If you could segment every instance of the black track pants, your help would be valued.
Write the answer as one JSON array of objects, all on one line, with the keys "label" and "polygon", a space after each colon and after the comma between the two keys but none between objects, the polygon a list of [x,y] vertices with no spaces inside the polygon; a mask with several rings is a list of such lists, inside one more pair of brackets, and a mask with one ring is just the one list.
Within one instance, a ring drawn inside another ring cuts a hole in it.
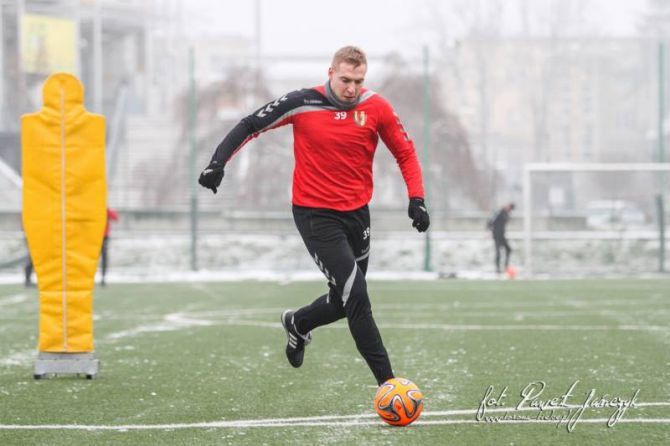
[{"label": "black track pants", "polygon": [[293,206],[294,221],[312,258],[328,280],[329,291],[311,304],[301,308],[295,314],[295,321],[298,331],[304,334],[316,328],[346,317],[353,338],[360,353],[366,361],[379,385],[394,376],[390,362],[372,314],[370,301],[368,296],[365,276],[367,269],[370,244],[370,219],[368,206],[348,212]]},{"label": "black track pants", "polygon": [[501,271],[501,267],[500,263],[501,259],[501,250],[505,250],[504,266],[506,270],[509,265],[511,251],[512,251],[507,240],[504,235],[494,235],[495,253],[495,257],[496,271],[500,273]]}]

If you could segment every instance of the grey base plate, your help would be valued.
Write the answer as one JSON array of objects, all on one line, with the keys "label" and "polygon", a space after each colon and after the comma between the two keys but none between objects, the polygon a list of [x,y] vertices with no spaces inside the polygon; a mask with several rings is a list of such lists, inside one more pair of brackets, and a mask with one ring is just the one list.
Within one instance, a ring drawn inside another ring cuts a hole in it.
[{"label": "grey base plate", "polygon": [[39,352],[35,363],[34,374],[34,379],[41,379],[53,374],[85,374],[87,379],[91,379],[99,373],[100,364],[99,360],[95,359],[94,353],[55,353]]}]

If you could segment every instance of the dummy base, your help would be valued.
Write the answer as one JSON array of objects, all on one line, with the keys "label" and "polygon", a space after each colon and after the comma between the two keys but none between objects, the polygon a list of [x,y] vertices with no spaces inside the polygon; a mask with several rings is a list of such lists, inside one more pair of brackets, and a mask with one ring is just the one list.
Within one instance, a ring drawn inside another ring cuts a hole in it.
[{"label": "dummy base", "polygon": [[33,377],[36,379],[43,379],[50,375],[67,374],[81,374],[85,375],[87,379],[92,379],[98,374],[100,366],[99,360],[95,359],[94,353],[55,353],[39,352],[35,364],[34,373]]}]

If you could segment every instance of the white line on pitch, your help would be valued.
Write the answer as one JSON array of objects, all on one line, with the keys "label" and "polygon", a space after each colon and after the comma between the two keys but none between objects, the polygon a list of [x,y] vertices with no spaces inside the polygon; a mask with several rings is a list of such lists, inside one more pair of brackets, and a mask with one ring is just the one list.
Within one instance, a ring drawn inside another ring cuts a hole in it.
[{"label": "white line on pitch", "polygon": [[423,329],[460,330],[535,330],[570,331],[612,331],[616,330],[625,331],[669,331],[670,327],[665,326],[639,325],[549,325],[539,324],[517,325],[488,325],[466,324],[405,324],[401,323],[397,324],[380,324],[380,328],[409,329]]},{"label": "white line on pitch", "polygon": [[[129,425],[0,425],[0,430],[79,430],[94,431],[98,430],[117,431],[140,430],[159,430],[228,428],[296,427],[301,426],[305,427],[342,426],[379,426],[384,424],[381,420],[344,420],[342,421],[289,421],[263,422],[227,421],[201,423],[179,424]],[[559,421],[553,420],[500,420],[493,422],[479,421],[472,419],[464,420],[419,420],[414,425],[445,425],[468,424],[549,424],[556,425]],[[670,418],[651,419],[639,418],[627,419],[623,418],[616,423],[625,424],[670,424]],[[596,418],[592,419],[580,419],[578,423],[605,424],[611,420],[605,418]]]},{"label": "white line on pitch", "polygon": [[[28,425],[0,425],[0,430],[115,430],[119,431],[132,430],[158,430],[181,429],[217,428],[287,427],[292,426],[357,426],[380,425],[381,421],[377,419],[377,415],[372,413],[354,415],[326,416],[282,418],[250,419],[244,420],[226,420],[206,422],[161,424],[95,425],[62,424]],[[535,423],[558,424],[558,420],[498,420],[494,422],[478,421],[474,419],[457,420],[423,420],[427,418],[442,416],[465,415],[475,415],[476,409],[460,409],[443,411],[425,412],[421,415],[422,419],[414,423],[421,425],[472,424],[531,424]],[[670,418],[623,418],[617,423],[670,424]],[[538,408],[530,407],[525,407],[517,410],[510,408],[502,408],[488,409],[486,413],[520,412],[524,411],[539,412]],[[635,408],[642,407],[670,407],[670,402],[636,403]],[[600,418],[579,419],[579,423],[607,423],[610,419]],[[563,407],[558,407],[551,410],[563,410],[581,407],[577,405],[567,405]]]},{"label": "white line on pitch", "polygon": [[[664,326],[642,325],[557,325],[528,324],[524,325],[519,324],[497,325],[461,324],[427,324],[391,323],[378,323],[378,328],[389,329],[437,330],[455,331],[520,330],[526,330],[539,331],[543,330],[554,331],[664,331],[670,331],[670,327]],[[222,320],[217,322],[222,325],[241,326],[251,326],[273,328],[279,328],[281,323],[271,323],[266,321],[244,320]],[[349,329],[346,325],[338,324],[328,325],[328,328],[336,328]]]},{"label": "white line on pitch", "polygon": [[186,328],[211,326],[217,324],[214,321],[189,317],[188,313],[172,313],[164,316],[162,320],[153,324],[139,326],[132,329],[112,333],[106,336],[106,339],[111,340],[135,336],[143,333],[152,332],[174,331]]},{"label": "white line on pitch", "polygon": [[465,310],[492,309],[503,311],[517,311],[523,309],[541,308],[539,309],[554,308],[558,307],[562,309],[580,307],[584,309],[601,309],[605,307],[612,307],[617,306],[639,308],[651,304],[655,305],[659,304],[663,305],[665,301],[657,299],[649,299],[636,301],[632,300],[595,299],[591,300],[579,300],[574,299],[567,301],[563,300],[549,301],[523,302],[477,301],[473,302],[467,301],[457,301],[445,303],[414,303],[410,305],[398,303],[373,302],[376,308],[393,310],[422,309]]},{"label": "white line on pitch", "polygon": [[[420,420],[414,423],[420,425],[445,425],[468,424],[481,424],[486,422],[471,419],[469,420],[428,420],[424,421]],[[556,425],[560,423],[556,420],[497,420],[494,422],[489,422],[489,424],[549,424]],[[665,419],[621,419],[615,424],[670,424],[670,418]],[[586,423],[587,424],[605,424],[611,421],[608,419],[601,418],[597,419],[579,419],[578,424]],[[372,421],[365,424],[375,424]],[[349,423],[354,426],[359,423]],[[564,424],[563,420],[560,424]],[[307,425],[311,424],[303,424]]]},{"label": "white line on pitch", "polygon": [[[652,332],[670,332],[670,327],[662,326],[614,325],[543,325],[536,324],[524,325],[519,324],[499,325],[445,324],[415,324],[393,323],[379,323],[378,327],[384,329],[436,330],[451,331],[589,331],[629,331]],[[190,318],[188,313],[173,313],[165,316],[155,324],[141,325],[132,329],[111,333],[101,339],[100,343],[136,336],[144,333],[174,331],[194,327],[203,327],[219,325],[232,326],[247,326],[280,329],[282,325],[278,322],[232,319],[198,319]],[[33,349],[14,353],[6,357],[0,357],[0,366],[24,365],[34,358],[36,354]],[[349,329],[345,324],[332,324],[326,328]]]},{"label": "white line on pitch", "polygon": [[0,298],[0,307],[5,306],[11,305],[24,302],[28,299],[28,295],[25,293],[20,293],[16,294]]},{"label": "white line on pitch", "polygon": [[[670,310],[660,309],[636,310],[585,310],[574,308],[576,309],[565,311],[522,310],[504,311],[461,311],[460,309],[452,310],[444,310],[451,314],[456,315],[461,317],[465,316],[470,317],[493,317],[497,318],[510,317],[574,317],[597,316],[631,316],[629,315],[657,316],[660,314],[669,314]],[[435,314],[436,310],[432,310],[416,311],[411,308],[411,315],[427,315],[431,316]],[[383,311],[376,311],[376,314],[394,314]]]}]

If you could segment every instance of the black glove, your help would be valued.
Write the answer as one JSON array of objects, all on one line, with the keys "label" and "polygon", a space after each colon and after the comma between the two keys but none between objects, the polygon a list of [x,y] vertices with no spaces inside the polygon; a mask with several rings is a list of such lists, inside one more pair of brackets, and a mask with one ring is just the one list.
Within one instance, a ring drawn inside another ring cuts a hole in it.
[{"label": "black glove", "polygon": [[416,228],[420,232],[425,232],[428,228],[430,224],[430,220],[428,212],[425,204],[423,198],[410,198],[408,210],[408,215],[413,221],[412,226]]},{"label": "black glove", "polygon": [[212,160],[208,166],[201,173],[198,181],[200,185],[204,187],[212,190],[215,195],[217,190],[224,176],[224,168],[223,164],[218,161]]}]

